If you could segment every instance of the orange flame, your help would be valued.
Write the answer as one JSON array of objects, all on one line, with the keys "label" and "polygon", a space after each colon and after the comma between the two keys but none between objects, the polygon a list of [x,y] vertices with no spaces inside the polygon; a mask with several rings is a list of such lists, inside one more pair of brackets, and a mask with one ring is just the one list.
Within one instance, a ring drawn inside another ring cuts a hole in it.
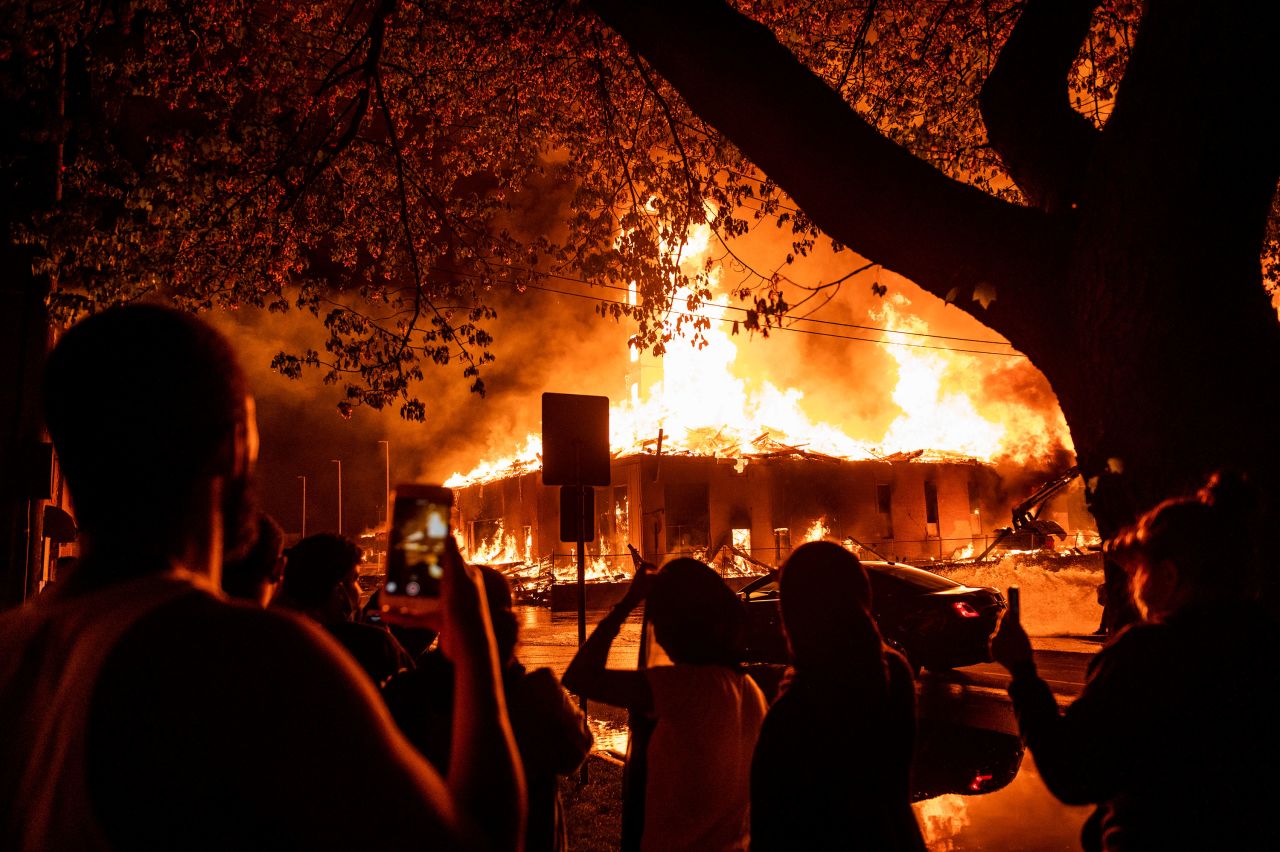
[{"label": "orange flame", "polygon": [[[662,452],[737,458],[742,465],[753,454],[791,448],[849,459],[864,459],[923,449],[987,460],[1003,457],[1021,462],[1062,445],[1071,450],[1070,438],[1060,412],[1050,417],[1015,400],[987,404],[981,413],[975,404],[983,370],[976,357],[957,352],[888,346],[899,372],[892,398],[902,411],[878,440],[854,439],[837,425],[812,420],[803,409],[804,391],[794,387],[780,388],[764,378],[738,376],[734,369],[737,347],[722,321],[729,309],[729,296],[720,294],[701,306],[701,313],[712,320],[699,346],[676,333],[674,315],[666,323],[672,338],[660,358],[630,350],[628,397],[610,406],[611,447],[615,457],[652,452],[662,429]],[[520,450],[505,458],[487,461],[465,474],[455,473],[445,484],[451,488],[511,475],[540,465],[541,437],[531,433]],[[899,294],[887,298],[870,318],[886,330],[882,337],[888,344],[914,341],[902,332],[928,332],[927,323],[906,313],[911,301]],[[711,232],[705,225],[693,228],[684,256],[690,269],[703,264]],[[721,271],[717,266],[709,273],[713,292]],[[690,294],[680,289],[672,304],[683,304]]]}]

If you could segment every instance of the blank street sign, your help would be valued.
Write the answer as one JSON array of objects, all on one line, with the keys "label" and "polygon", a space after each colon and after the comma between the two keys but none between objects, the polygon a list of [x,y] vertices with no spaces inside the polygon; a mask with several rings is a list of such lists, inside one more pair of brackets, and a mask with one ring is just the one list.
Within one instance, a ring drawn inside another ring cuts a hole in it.
[{"label": "blank street sign", "polygon": [[608,397],[552,393],[544,393],[542,397],[543,483],[549,485],[605,486],[610,484],[609,412]]}]

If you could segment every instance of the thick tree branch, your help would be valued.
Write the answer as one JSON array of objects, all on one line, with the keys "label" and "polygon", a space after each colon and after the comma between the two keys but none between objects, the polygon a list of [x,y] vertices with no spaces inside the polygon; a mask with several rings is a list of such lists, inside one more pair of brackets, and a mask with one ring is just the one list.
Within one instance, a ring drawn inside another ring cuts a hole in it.
[{"label": "thick tree branch", "polygon": [[1021,190],[1034,205],[1050,213],[1068,209],[1078,202],[1085,175],[1100,133],[1071,106],[1067,78],[1089,29],[1098,0],[1029,0],[981,91],[980,105],[990,141]]},{"label": "thick tree branch", "polygon": [[889,140],[861,119],[835,91],[777,42],[770,31],[716,0],[588,0],[590,6],[682,94],[690,107],[729,138],[773,180],[830,236],[867,258],[905,276],[938,296],[958,298],[961,305],[976,311],[969,297],[976,291],[996,293],[997,301],[979,315],[1016,343],[1021,330],[1036,324],[1043,294],[1056,279],[1063,236],[1055,223],[1038,211],[1011,205],[949,178]]}]

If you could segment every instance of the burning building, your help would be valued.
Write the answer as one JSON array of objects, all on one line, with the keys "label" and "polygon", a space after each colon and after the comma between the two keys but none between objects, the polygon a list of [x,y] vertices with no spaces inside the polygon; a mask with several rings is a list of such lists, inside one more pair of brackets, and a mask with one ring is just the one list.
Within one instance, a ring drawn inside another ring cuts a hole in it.
[{"label": "burning building", "polygon": [[[613,460],[611,486],[594,489],[595,539],[585,548],[589,580],[605,582],[629,578],[631,569],[627,545],[635,546],[647,560],[656,563],[687,554],[712,561],[727,579],[755,576],[779,564],[799,543],[822,538],[837,540],[867,557],[927,562],[981,550],[984,540],[983,517],[991,518],[998,478],[993,468],[977,460],[939,453],[914,453],[874,460],[851,460],[785,447],[772,447],[734,458],[699,455],[631,454]],[[553,583],[570,583],[576,576],[576,544],[560,542],[559,490],[542,485],[536,469],[455,489],[457,526],[471,559],[506,566],[545,593]]]},{"label": "burning building", "polygon": [[[727,294],[702,301],[699,316],[708,322],[699,340],[682,339],[674,319],[660,358],[631,347],[626,368],[626,394],[610,408],[611,486],[594,489],[595,539],[586,546],[588,577],[600,581],[630,578],[629,544],[655,564],[681,554],[712,560],[727,578],[751,576],[779,564],[795,545],[824,537],[869,557],[922,563],[982,553],[995,527],[1007,522],[1010,503],[991,460],[1018,465],[1070,451],[1070,438],[1053,397],[1033,403],[1008,380],[1024,372],[1009,366],[1008,352],[949,348],[949,338],[931,338],[927,324],[906,312],[911,303],[903,296],[888,297],[872,315],[890,362],[880,370],[892,389],[883,400],[899,412],[883,433],[857,438],[833,423],[812,419],[799,388],[774,385],[766,372],[742,370],[737,363],[737,326]],[[540,482],[541,438],[535,434],[512,456],[484,463],[445,482],[456,491],[455,527],[471,560],[510,567],[509,574],[546,587],[576,579],[575,545],[560,542],[559,493]],[[705,226],[691,230],[686,262],[700,266],[708,250]],[[976,405],[986,387],[1006,385],[1002,401]],[[719,291],[717,266],[708,277],[712,291]]]}]

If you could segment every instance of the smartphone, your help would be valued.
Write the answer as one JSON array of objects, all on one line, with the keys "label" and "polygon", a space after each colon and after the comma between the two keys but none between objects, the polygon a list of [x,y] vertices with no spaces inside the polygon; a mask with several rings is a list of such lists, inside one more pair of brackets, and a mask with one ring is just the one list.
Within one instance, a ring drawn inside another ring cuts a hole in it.
[{"label": "smartphone", "polygon": [[1021,621],[1020,592],[1020,587],[1015,585],[1007,588],[1008,615],[1017,621]]},{"label": "smartphone", "polygon": [[633,569],[638,573],[643,563],[643,559],[637,548],[628,542],[627,547],[631,556],[633,564]]},{"label": "smartphone", "polygon": [[438,610],[444,561],[448,538],[451,534],[450,523],[453,495],[450,489],[435,485],[403,484],[396,487],[389,535],[386,578],[381,597],[382,611],[387,612],[430,613]]}]

